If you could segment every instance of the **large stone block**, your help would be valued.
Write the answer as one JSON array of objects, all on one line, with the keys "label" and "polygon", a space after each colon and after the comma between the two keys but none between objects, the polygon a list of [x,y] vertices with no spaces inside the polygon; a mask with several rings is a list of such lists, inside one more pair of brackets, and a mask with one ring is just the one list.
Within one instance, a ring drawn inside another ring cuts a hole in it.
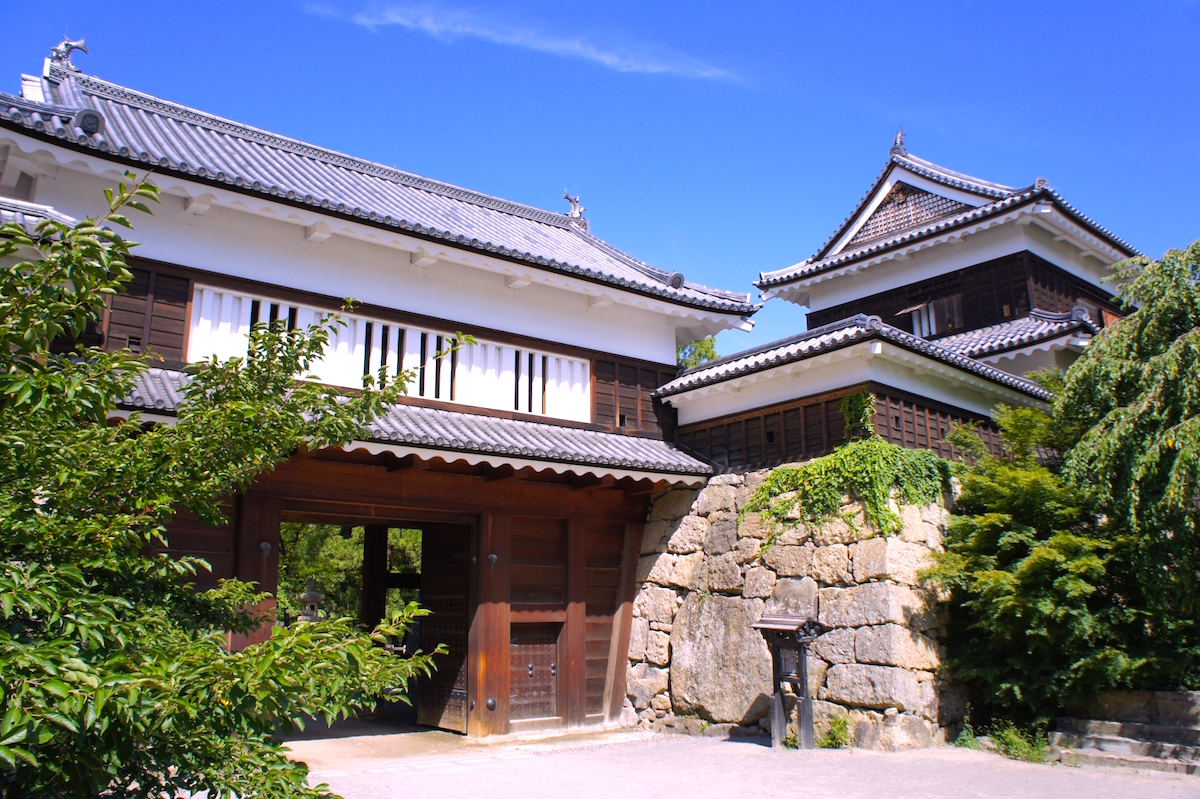
[{"label": "large stone block", "polygon": [[649,622],[671,623],[674,615],[677,596],[674,590],[652,586],[644,586],[639,591],[634,601],[634,615],[645,619]]},{"label": "large stone block", "polygon": [[858,627],[883,624],[901,624],[922,632],[938,625],[938,619],[933,594],[928,591],[890,583],[868,583],[850,588],[821,588],[819,600],[819,619],[822,625],[828,627]]},{"label": "large stone block", "polygon": [[669,671],[643,663],[631,666],[627,674],[627,693],[635,709],[643,710],[649,707],[651,701],[654,696],[667,690],[669,681]]},{"label": "large stone block", "polygon": [[670,639],[672,658],[670,688],[674,710],[681,714],[695,714],[710,721],[748,723],[756,721],[766,714],[772,689],[772,663],[767,645],[752,625],[763,614],[763,601],[720,596],[704,596],[694,592],[688,596],[676,616]]},{"label": "large stone block", "polygon": [[719,511],[711,514],[708,518],[710,527],[704,540],[703,548],[707,555],[719,555],[732,551],[737,541],[736,515],[730,511]]},{"label": "large stone block", "polygon": [[739,510],[747,504],[753,496],[758,487],[764,482],[770,470],[765,471],[753,472],[745,475],[742,487],[739,489],[736,500],[737,506]]},{"label": "large stone block", "polygon": [[764,539],[768,536],[768,531],[760,513],[756,512],[753,512],[744,514],[738,527],[738,536],[756,539]]},{"label": "large stone block", "polygon": [[766,604],[764,612],[775,615],[789,615],[807,617],[815,617],[817,610],[818,587],[814,579],[806,577],[802,579],[788,578],[780,578],[776,582],[770,598]]},{"label": "large stone block", "polygon": [[903,714],[882,715],[877,713],[865,713],[853,710],[850,714],[850,724],[853,728],[852,743],[857,748],[885,751],[896,751],[929,747],[934,743],[935,727],[928,721],[915,715]]},{"label": "large stone block", "polygon": [[740,564],[749,563],[758,559],[761,552],[761,541],[753,538],[740,538],[733,552],[735,560]]},{"label": "large stone block", "polygon": [[854,581],[862,583],[874,580],[886,579],[908,585],[918,585],[918,571],[932,565],[930,550],[922,544],[912,543],[896,538],[877,537],[859,542],[853,546]]},{"label": "large stone block", "polygon": [[716,557],[708,558],[705,564],[701,585],[702,589],[716,593],[741,593],[743,581],[740,569],[732,554],[727,553]]},{"label": "large stone block", "polygon": [[895,666],[911,669],[929,670],[936,669],[940,664],[937,641],[909,628],[896,624],[885,624],[859,628],[855,640],[855,659],[861,663]]},{"label": "large stone block", "polygon": [[823,686],[830,664],[820,658],[810,654],[807,659],[808,663],[809,693],[809,697],[816,697]]},{"label": "large stone block", "polygon": [[768,548],[763,555],[763,563],[773,570],[781,577],[808,577],[812,568],[814,548],[799,546],[781,546],[777,544]]},{"label": "large stone block", "polygon": [[753,567],[746,572],[742,595],[748,598],[766,598],[770,597],[777,580],[776,574],[767,568],[759,567]]},{"label": "large stone block", "polygon": [[645,658],[650,663],[659,666],[668,666],[670,662],[669,647],[669,634],[659,631],[651,630],[648,635]]},{"label": "large stone block", "polygon": [[666,551],[667,541],[678,525],[675,521],[655,521],[646,523],[643,528],[641,548],[641,555],[647,555],[656,554]]},{"label": "large stone block", "polygon": [[834,664],[851,663],[855,661],[855,630],[851,628],[839,628],[820,635],[812,644],[813,652],[822,659]]},{"label": "large stone block", "polygon": [[812,575],[818,582],[829,585],[839,583],[850,570],[848,547],[843,544],[833,544],[833,545],[817,548],[813,555]]},{"label": "large stone block", "polygon": [[730,511],[735,510],[737,488],[727,485],[714,485],[710,484],[700,492],[695,504],[695,512],[700,515],[708,515],[713,512],[725,510]]},{"label": "large stone block", "polygon": [[632,621],[628,657],[632,661],[639,661],[645,658],[646,647],[649,634],[649,623],[646,619],[635,617]]},{"label": "large stone block", "polygon": [[812,530],[801,522],[794,522],[780,531],[775,543],[781,546],[795,546],[804,544],[812,538]]},{"label": "large stone block", "polygon": [[664,586],[691,589],[696,586],[703,559],[703,552],[686,555],[678,555],[667,553],[655,556],[646,556],[639,559],[637,570],[637,582],[649,582]]},{"label": "large stone block", "polygon": [[827,546],[835,544],[848,544],[857,540],[860,536],[860,530],[853,527],[840,517],[825,521],[817,530],[813,531],[813,539],[817,546]]},{"label": "large stone block", "polygon": [[710,524],[707,519],[696,516],[688,516],[678,520],[678,525],[669,538],[666,548],[668,552],[679,554],[688,554],[700,551],[703,547],[705,539],[709,532]]},{"label": "large stone block", "polygon": [[670,520],[678,519],[689,515],[699,492],[691,489],[678,489],[663,494],[654,501],[649,516],[649,521]]},{"label": "large stone block", "polygon": [[912,672],[899,668],[855,663],[833,665],[827,673],[825,686],[819,695],[821,699],[851,706],[875,709],[895,708],[901,711],[917,711],[922,708],[923,700],[920,680]]},{"label": "large stone block", "polygon": [[708,482],[708,486],[728,486],[739,487],[743,484],[744,476],[737,474],[721,474],[710,478]]}]

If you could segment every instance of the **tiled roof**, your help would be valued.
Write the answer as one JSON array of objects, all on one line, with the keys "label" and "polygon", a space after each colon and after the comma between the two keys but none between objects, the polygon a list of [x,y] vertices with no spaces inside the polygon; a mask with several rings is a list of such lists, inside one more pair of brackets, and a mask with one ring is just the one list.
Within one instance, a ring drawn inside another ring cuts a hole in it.
[{"label": "tiled roof", "polygon": [[658,389],[658,396],[666,397],[806,359],[871,339],[883,339],[903,348],[926,356],[1041,400],[1049,400],[1050,392],[1033,382],[1013,375],[987,364],[981,363],[955,351],[884,323],[878,316],[857,315],[853,317],[697,366],[682,373],[674,380]]},{"label": "tiled roof", "polygon": [[[812,257],[802,263],[779,270],[761,273],[755,285],[761,290],[834,269],[890,249],[966,226],[1038,200],[1049,200],[1063,213],[1114,247],[1130,256],[1141,255],[1136,249],[1080,212],[1042,179],[1025,188],[1013,188],[972,178],[910,155],[893,152],[887,164],[853,212]],[[987,200],[983,204],[954,215],[895,231],[890,235],[862,242],[831,255],[830,251],[857,219],[889,174],[898,167],[946,186],[977,195]]]},{"label": "tiled roof", "polygon": [[1076,307],[1071,312],[1055,313],[1035,309],[1027,316],[995,325],[938,339],[936,344],[972,358],[978,358],[1081,332],[1093,336],[1100,331],[1083,307]]},{"label": "tiled roof", "polygon": [[28,233],[32,233],[36,225],[44,219],[51,219],[69,225],[74,225],[76,220],[59,212],[50,206],[37,204],[0,196],[0,224],[16,223],[22,226]]},{"label": "tiled roof", "polygon": [[[712,474],[712,467],[659,440],[537,422],[510,419],[403,404],[398,404],[370,425],[370,441],[452,453],[491,455],[582,466],[697,476]],[[185,399],[186,375],[178,371],[152,368],[138,375],[133,391],[121,404],[125,409],[172,414]]]},{"label": "tiled roof", "polygon": [[[91,150],[132,167],[184,174],[191,180],[347,218],[363,224],[392,229],[521,262],[685,306],[747,316],[757,310],[748,293],[725,291],[682,280],[680,275],[647,265],[590,234],[586,220],[501,199],[288,138],[182,106],[52,64],[48,79],[42,80],[44,102],[0,93],[0,125],[79,149]],[[102,117],[98,132],[84,132],[80,110],[91,109]]]}]

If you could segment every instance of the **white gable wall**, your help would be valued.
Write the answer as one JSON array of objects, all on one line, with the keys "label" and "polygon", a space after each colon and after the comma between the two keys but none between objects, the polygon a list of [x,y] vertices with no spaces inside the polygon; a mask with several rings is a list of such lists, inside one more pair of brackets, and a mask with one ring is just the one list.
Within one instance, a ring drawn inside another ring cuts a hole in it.
[{"label": "white gable wall", "polygon": [[1111,293],[1113,287],[1101,281],[1112,272],[1092,256],[1081,256],[1079,249],[1064,241],[1055,241],[1053,234],[1036,224],[1017,224],[1009,222],[964,237],[955,244],[941,243],[915,253],[906,260],[891,259],[839,275],[835,269],[826,276],[815,276],[807,287],[797,287],[783,298],[808,306],[809,311],[817,311],[973,266],[998,258],[1028,250],[1081,279]]}]

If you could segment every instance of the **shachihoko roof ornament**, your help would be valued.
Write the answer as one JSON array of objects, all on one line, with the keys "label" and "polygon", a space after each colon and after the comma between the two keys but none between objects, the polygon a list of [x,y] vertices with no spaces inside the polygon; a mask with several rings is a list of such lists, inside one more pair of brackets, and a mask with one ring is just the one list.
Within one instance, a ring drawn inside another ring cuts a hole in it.
[{"label": "shachihoko roof ornament", "polygon": [[74,50],[78,50],[87,54],[88,52],[84,39],[76,40],[71,40],[64,35],[63,40],[51,50],[50,62],[73,72],[80,72],[79,68],[71,62],[71,56]]}]

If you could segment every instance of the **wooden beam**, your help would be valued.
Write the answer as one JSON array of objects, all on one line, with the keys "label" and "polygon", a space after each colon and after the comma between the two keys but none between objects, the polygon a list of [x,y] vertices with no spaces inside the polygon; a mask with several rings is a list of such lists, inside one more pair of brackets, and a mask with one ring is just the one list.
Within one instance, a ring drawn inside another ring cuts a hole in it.
[{"label": "wooden beam", "polygon": [[392,472],[409,470],[416,471],[423,471],[429,469],[431,461],[419,459],[415,454],[410,454],[405,456],[397,458],[391,458],[385,468],[387,472]]},{"label": "wooden beam", "polygon": [[477,600],[469,631],[468,712],[468,736],[475,737],[509,733],[510,666],[509,661],[509,606],[511,555],[511,517],[505,514],[481,514],[472,569],[475,579],[475,594]]},{"label": "wooden beam", "polygon": [[569,519],[567,533],[567,602],[566,621],[562,635],[564,656],[559,673],[559,696],[564,706],[562,714],[568,727],[583,726],[586,722],[586,572],[584,524],[576,519]]},{"label": "wooden beam", "polygon": [[[251,491],[241,497],[236,529],[234,574],[240,580],[254,582],[259,590],[273,594],[277,594],[280,540],[281,500],[277,494]],[[237,650],[249,645],[267,640],[270,636],[276,601],[268,598],[258,608],[265,621],[255,632],[231,635],[230,648]]]},{"label": "wooden beam", "polygon": [[620,583],[617,596],[618,606],[614,616],[604,700],[605,723],[616,723],[619,719],[625,699],[628,663],[628,653],[632,624],[632,609],[637,587],[636,582],[636,567],[640,556],[643,527],[641,523],[626,524]]},{"label": "wooden beam", "polygon": [[375,524],[364,526],[364,544],[362,568],[362,594],[360,614],[360,621],[371,630],[386,616],[386,594],[388,585],[388,526]]}]

